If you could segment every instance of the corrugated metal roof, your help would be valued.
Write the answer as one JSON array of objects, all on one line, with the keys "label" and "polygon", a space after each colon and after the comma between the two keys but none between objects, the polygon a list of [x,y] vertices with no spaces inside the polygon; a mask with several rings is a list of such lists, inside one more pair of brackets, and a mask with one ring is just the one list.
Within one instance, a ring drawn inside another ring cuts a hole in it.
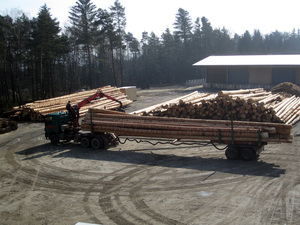
[{"label": "corrugated metal roof", "polygon": [[210,56],[192,65],[197,66],[300,66],[300,55],[299,55],[293,54],[295,55],[238,55],[216,56]]}]

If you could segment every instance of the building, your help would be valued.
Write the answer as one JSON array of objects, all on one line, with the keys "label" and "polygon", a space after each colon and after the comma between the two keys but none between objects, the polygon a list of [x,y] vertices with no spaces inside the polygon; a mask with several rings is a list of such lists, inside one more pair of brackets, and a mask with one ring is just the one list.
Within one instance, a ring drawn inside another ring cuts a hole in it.
[{"label": "building", "polygon": [[292,54],[294,55],[239,55],[217,56],[210,56],[194,64],[194,66],[204,66],[206,69],[206,87],[229,89],[252,88],[262,87],[268,89],[282,82],[291,82],[298,85],[300,84],[300,55]]}]

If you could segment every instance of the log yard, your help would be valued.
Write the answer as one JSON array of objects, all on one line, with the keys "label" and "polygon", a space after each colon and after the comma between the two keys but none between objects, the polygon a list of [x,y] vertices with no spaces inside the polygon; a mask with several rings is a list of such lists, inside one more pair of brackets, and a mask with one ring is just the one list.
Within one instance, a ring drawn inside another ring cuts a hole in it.
[{"label": "log yard", "polygon": [[5,118],[0,120],[0,170],[1,176],[0,203],[0,224],[7,224],[171,224],[300,224],[300,154],[299,150],[300,142],[300,92],[298,86],[288,83],[282,83],[269,90],[261,88],[230,90],[213,90],[200,87],[171,86],[146,89],[138,89],[134,87],[118,88],[110,85],[49,99],[36,101],[15,107],[3,114]]}]

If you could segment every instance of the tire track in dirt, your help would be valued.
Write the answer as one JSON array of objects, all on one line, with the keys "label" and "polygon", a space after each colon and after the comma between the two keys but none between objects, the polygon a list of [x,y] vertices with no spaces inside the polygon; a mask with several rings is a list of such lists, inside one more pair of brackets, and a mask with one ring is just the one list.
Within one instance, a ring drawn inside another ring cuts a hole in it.
[{"label": "tire track in dirt", "polygon": [[[201,172],[197,171],[195,172],[202,182],[194,184],[187,184],[183,181],[176,181],[181,185],[170,187],[166,187],[166,192],[171,191],[182,192],[182,193],[194,190],[197,190],[201,185],[201,188],[205,187],[209,189],[215,187],[213,186],[218,186],[233,185],[237,188],[244,185],[245,181],[251,183],[257,179],[257,170],[249,170],[244,168],[245,172],[241,171],[240,173],[243,174],[243,173],[247,174],[247,178],[243,179],[243,175],[235,175],[227,176],[225,180],[223,179],[214,179],[215,171],[207,175],[201,175]],[[260,171],[259,174],[266,172],[270,175],[270,168],[266,167],[264,169],[264,165],[262,165],[262,169],[260,168],[255,168]],[[146,188],[147,192],[162,192],[159,187],[157,188]],[[233,197],[233,193],[229,193],[224,196],[224,203],[228,201]],[[221,211],[221,214],[231,213],[232,209],[228,207],[225,212],[223,208]],[[145,204],[142,200],[137,200],[136,206],[138,207]],[[146,192],[142,192],[143,188],[138,186],[137,190],[140,190],[140,196],[144,196]],[[207,211],[201,209],[202,213],[210,213],[209,206]],[[189,222],[193,221],[192,219],[184,222],[190,223]],[[240,167],[236,167],[237,170],[241,169]],[[222,172],[220,170],[217,174]],[[201,176],[204,177],[202,180]]]},{"label": "tire track in dirt", "polygon": [[[145,192],[143,192],[143,186],[147,186],[147,182],[151,179],[156,177],[157,175],[161,175],[163,174],[162,170],[156,173],[153,173],[149,176],[143,176],[141,179],[145,178],[143,182],[140,182],[133,187],[130,191],[130,199],[134,204],[136,208],[142,209],[143,213],[146,213],[149,217],[154,218],[158,221],[167,224],[171,224],[178,223],[180,222],[167,218],[163,219],[161,218],[165,218],[160,214],[155,213],[155,211],[147,206],[140,196],[144,196]],[[226,180],[222,179],[222,180],[218,179],[212,182],[211,180],[215,172],[211,174],[203,176],[201,186],[212,187],[218,185],[226,185],[224,184],[236,185],[236,183],[244,184],[245,180],[241,180],[241,175],[230,177]],[[199,184],[187,185],[182,185],[179,187],[166,187],[166,191],[170,191],[174,190],[178,191],[183,190],[191,190],[196,188],[200,185]],[[248,174],[247,179],[248,182],[256,179],[257,170],[249,171],[248,169],[244,169],[246,174]],[[106,204],[113,205],[112,202],[114,198],[118,198],[119,196],[118,191],[115,195],[108,198],[106,197],[102,208],[104,208]],[[260,174],[266,172],[270,173],[270,168],[266,167],[264,169],[264,163],[261,168],[257,168]],[[146,192],[156,192],[161,191],[160,188],[146,188]],[[118,210],[114,209],[111,209],[110,211],[112,219],[117,213],[118,215]],[[197,176],[200,177],[199,171],[196,171]],[[228,201],[232,196],[231,194],[227,198]],[[238,171],[242,167],[237,167]],[[119,220],[115,222],[120,222],[123,218]],[[166,168],[164,172],[169,171]],[[125,178],[119,178],[120,181]],[[229,212],[232,210],[228,208]],[[184,183],[183,181],[178,183]],[[208,181],[209,177],[211,179]]]},{"label": "tire track in dirt", "polygon": [[[169,169],[158,167],[154,168],[156,169],[149,168],[144,171],[146,173],[138,183],[132,187],[129,191],[129,198],[132,202],[136,210],[138,211],[139,215],[145,215],[153,220],[155,220],[150,224],[155,224],[159,223],[166,224],[182,224],[182,223],[157,212],[154,208],[151,208],[144,202],[140,192],[142,191],[143,187],[149,183],[149,180],[155,177],[164,175],[164,173],[169,171]],[[169,161],[169,159],[165,160],[163,159],[161,164],[167,164]]]},{"label": "tire track in dirt", "polygon": [[[99,198],[99,202],[105,202],[105,208],[110,204],[104,199],[110,199],[115,196],[114,191],[119,186],[115,184],[122,183],[122,180],[131,178],[135,176],[136,172],[140,172],[140,169],[131,170],[119,176],[111,182],[106,182],[103,189],[96,187],[99,181],[103,180],[110,176],[114,176],[121,171],[120,170],[113,173],[108,174],[101,179],[90,181],[92,180],[78,179],[74,179],[66,177],[61,177],[55,176],[46,172],[41,172],[41,166],[46,171],[51,168],[53,170],[57,170],[56,173],[58,172],[78,173],[79,171],[72,170],[59,168],[54,166],[50,166],[46,164],[41,164],[38,160],[34,159],[30,159],[30,163],[31,162],[35,163],[28,167],[21,165],[19,161],[14,157],[15,155],[16,149],[12,149],[7,152],[5,156],[8,163],[14,168],[16,180],[25,184],[31,185],[31,189],[37,187],[41,187],[49,189],[54,189],[60,192],[66,193],[66,191],[75,192],[84,192],[86,198],[86,193],[94,193],[101,192],[101,190],[105,190],[104,193],[107,196],[109,193],[110,197],[104,197]],[[91,184],[94,186],[88,189],[78,188],[74,183],[78,183],[78,185],[85,183]],[[115,214],[108,217],[112,218],[119,223],[126,221],[126,219],[122,217],[117,218]],[[131,214],[135,221],[145,221]],[[72,188],[64,186],[65,183],[72,183]],[[55,180],[55,184],[49,183],[49,180]],[[93,220],[96,220],[96,216],[90,215]],[[91,214],[86,206],[85,210],[90,214]],[[5,174],[9,176],[9,172]],[[35,174],[35,176],[31,175]]]},{"label": "tire track in dirt", "polygon": [[[113,174],[104,175],[100,173],[95,172],[91,172],[81,171],[77,169],[68,169],[55,166],[43,163],[42,167],[41,165],[42,163],[38,160],[34,158],[29,160],[23,159],[24,161],[21,162],[15,159],[15,152],[19,150],[13,146],[6,152],[5,156],[7,163],[13,167],[11,172],[6,171],[2,170],[2,175],[7,177],[14,176],[16,180],[25,184],[32,185],[34,184],[37,187],[41,187],[51,189],[58,191],[71,192],[86,192],[89,188],[82,187],[81,183],[98,184],[99,180],[97,177],[102,176],[102,180],[104,180],[109,176],[113,176]],[[87,175],[95,177],[96,179],[89,179],[73,178],[68,175],[72,174],[77,176],[82,175],[82,176]],[[102,190],[102,186],[93,191],[98,192]],[[123,168],[115,172],[118,173],[126,168]],[[28,161],[32,164],[23,165]],[[38,174],[38,180],[36,176],[31,176],[34,174]],[[42,169],[47,172],[42,172],[41,169]],[[62,174],[66,174],[62,176],[58,176]],[[35,154],[32,151],[31,154]],[[131,168],[132,166],[127,167]]]},{"label": "tire track in dirt", "polygon": [[[155,220],[156,221],[151,224],[156,224],[157,222],[165,224],[181,224],[180,222],[173,219],[171,219],[160,214],[155,211],[156,210],[151,208],[142,200],[144,199],[140,196],[145,196],[145,192],[143,192],[143,186],[147,186],[147,184],[152,178],[156,178],[161,176],[166,172],[170,170],[168,169],[161,169],[158,171],[154,173],[155,172],[149,172],[149,168],[147,174],[146,172],[147,170],[142,173],[145,174],[141,177],[137,177],[141,180],[136,184],[129,190],[130,194],[129,200],[127,197],[126,199],[127,201],[131,201],[134,205],[134,209],[138,209],[138,211],[142,213],[139,213],[140,217],[143,212],[146,216]],[[169,186],[165,187],[165,191],[170,191],[174,190],[178,191],[183,190],[190,189],[190,190],[194,188],[194,186],[187,185],[189,186],[185,187],[171,187]],[[112,205],[113,197],[109,198],[106,198],[103,206],[104,208],[106,204]],[[151,192],[156,192],[161,191],[160,188],[155,189],[151,189],[151,191],[148,187],[146,190],[148,193]],[[114,209],[111,210],[112,216],[110,217],[114,217],[117,214],[118,210]],[[208,185],[211,186],[215,185],[215,183]],[[114,196],[118,198],[118,193]],[[206,179],[202,179],[204,180],[208,180],[206,176]],[[167,163],[168,160],[166,160],[166,164]],[[164,164],[165,166],[165,163],[160,163]],[[208,176],[211,177],[211,175]],[[118,222],[120,221],[115,221]]]},{"label": "tire track in dirt", "polygon": [[[148,168],[147,170],[145,166],[140,166],[134,171],[130,171],[126,173],[120,175],[110,182],[108,182],[104,185],[103,190],[100,194],[98,203],[100,208],[110,220],[115,222],[117,224],[157,224],[158,221],[163,222],[170,221],[170,219],[160,214],[155,213],[154,210],[139,203],[139,206],[137,208],[135,197],[131,194],[135,190],[134,186],[140,187],[154,175],[160,174],[168,169],[162,168],[155,172],[150,173]],[[84,198],[85,203],[89,200],[89,194],[92,192],[87,192]],[[88,207],[88,203],[85,209],[90,215],[92,210]],[[130,203],[131,207],[129,211],[126,206]],[[166,224],[175,224],[172,219],[171,222]],[[92,217],[96,217],[95,213]]]}]

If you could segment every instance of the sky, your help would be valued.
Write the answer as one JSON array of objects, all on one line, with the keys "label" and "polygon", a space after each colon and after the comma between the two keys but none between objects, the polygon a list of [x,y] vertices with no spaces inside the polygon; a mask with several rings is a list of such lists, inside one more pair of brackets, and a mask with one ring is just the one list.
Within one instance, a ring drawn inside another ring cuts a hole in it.
[{"label": "sky", "polygon": [[[256,28],[263,34],[268,34],[277,30],[281,32],[291,32],[295,29],[300,29],[300,17],[299,8],[300,4],[299,0],[226,0],[118,0],[124,8],[125,6],[126,21],[127,19],[126,31],[132,33],[139,41],[142,36],[142,32],[146,31],[150,34],[152,31],[159,37],[168,28],[172,31],[178,9],[182,8],[188,12],[194,24],[197,17],[206,17],[214,28],[227,29],[232,36],[236,33],[241,35],[247,30],[252,34]],[[49,7],[53,18],[57,18],[60,23],[61,28],[67,25],[70,8],[76,4],[76,0],[0,0],[0,14],[14,16],[16,11],[20,10],[30,17],[37,17],[41,6],[45,4]],[[91,0],[98,8],[107,9],[114,4],[114,0]]]}]

